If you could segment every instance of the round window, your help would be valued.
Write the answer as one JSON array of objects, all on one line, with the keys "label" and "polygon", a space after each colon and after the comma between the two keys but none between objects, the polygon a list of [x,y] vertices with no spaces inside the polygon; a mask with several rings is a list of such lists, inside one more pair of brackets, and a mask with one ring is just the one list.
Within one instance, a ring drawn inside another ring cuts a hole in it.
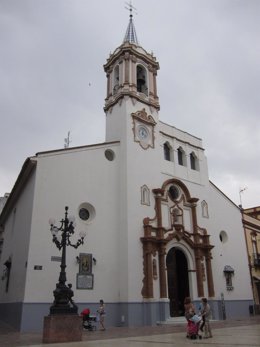
[{"label": "round window", "polygon": [[85,202],[81,204],[80,205],[78,209],[78,215],[81,220],[82,221],[86,222],[90,222],[94,219],[96,214],[95,209],[92,205],[86,202]]},{"label": "round window", "polygon": [[107,160],[112,161],[114,160],[115,156],[114,150],[113,152],[111,149],[107,149],[106,151],[105,149],[105,156]]},{"label": "round window", "polygon": [[176,186],[172,185],[173,186],[170,186],[169,190],[168,190],[170,198],[173,200],[174,200],[178,199],[179,195],[180,195],[179,190]]},{"label": "round window", "polygon": [[81,208],[79,211],[79,217],[83,220],[85,221],[89,219],[90,214],[88,210],[85,208]]}]

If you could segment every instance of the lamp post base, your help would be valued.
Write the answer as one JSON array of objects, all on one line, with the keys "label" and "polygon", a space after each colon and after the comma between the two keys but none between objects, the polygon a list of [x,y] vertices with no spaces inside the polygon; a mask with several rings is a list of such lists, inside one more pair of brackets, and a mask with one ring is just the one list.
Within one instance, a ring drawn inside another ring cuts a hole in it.
[{"label": "lamp post base", "polygon": [[82,341],[82,317],[78,315],[74,314],[56,314],[58,315],[52,314],[54,315],[44,316],[43,339],[43,343],[69,342],[74,341]]},{"label": "lamp post base", "polygon": [[78,313],[78,307],[76,305],[72,306],[66,305],[68,306],[64,305],[58,306],[59,305],[54,305],[50,307],[50,315],[54,315],[58,314],[65,315],[77,315]]}]

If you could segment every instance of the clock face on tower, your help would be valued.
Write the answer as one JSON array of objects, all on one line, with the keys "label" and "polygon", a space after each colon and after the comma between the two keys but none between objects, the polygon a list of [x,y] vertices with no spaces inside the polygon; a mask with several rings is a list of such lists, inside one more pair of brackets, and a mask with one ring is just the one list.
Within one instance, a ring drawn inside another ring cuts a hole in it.
[{"label": "clock face on tower", "polygon": [[144,139],[148,138],[149,135],[149,131],[146,126],[143,125],[139,125],[138,128],[138,136],[140,140],[146,140]]},{"label": "clock face on tower", "polygon": [[140,144],[140,146],[144,149],[148,149],[149,147],[154,148],[154,128],[156,124],[152,116],[148,116],[144,108],[143,110],[132,113],[133,123],[133,125],[134,141]]}]

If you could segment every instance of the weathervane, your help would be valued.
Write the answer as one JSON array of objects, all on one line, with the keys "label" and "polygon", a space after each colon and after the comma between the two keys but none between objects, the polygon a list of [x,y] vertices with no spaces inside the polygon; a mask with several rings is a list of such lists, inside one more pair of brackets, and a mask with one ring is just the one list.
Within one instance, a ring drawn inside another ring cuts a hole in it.
[{"label": "weathervane", "polygon": [[137,13],[137,9],[132,5],[132,1],[130,0],[129,4],[128,2],[125,2],[126,6],[125,7],[128,11],[129,9],[130,14],[130,18],[134,17],[133,16],[132,13],[133,9],[136,15]]}]

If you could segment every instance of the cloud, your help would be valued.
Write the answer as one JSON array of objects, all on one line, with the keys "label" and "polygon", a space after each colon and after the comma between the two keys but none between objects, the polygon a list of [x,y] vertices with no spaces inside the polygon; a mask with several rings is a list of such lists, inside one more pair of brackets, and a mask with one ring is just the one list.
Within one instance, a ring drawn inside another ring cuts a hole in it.
[{"label": "cloud", "polygon": [[[140,0],[134,4],[139,11],[134,20],[140,44],[149,52],[153,52],[160,64],[158,75],[158,91],[161,107],[160,116],[161,120],[202,138],[208,160],[211,180],[230,197],[238,198],[237,192],[240,185],[248,185],[248,189],[243,195],[246,203],[251,206],[259,204],[260,169],[259,165],[260,149],[259,143],[260,127],[259,109],[260,103],[259,92],[260,88],[259,1],[177,0],[150,1]],[[52,0],[37,1],[31,0],[1,0],[0,5],[0,37],[1,43],[0,66],[0,101],[1,133],[0,196],[10,190],[25,158],[40,151],[63,147],[67,132],[71,131],[71,146],[75,146],[105,141],[105,118],[103,108],[106,89],[106,79],[103,67],[110,52],[121,44],[128,24],[128,14],[121,1]]]}]

